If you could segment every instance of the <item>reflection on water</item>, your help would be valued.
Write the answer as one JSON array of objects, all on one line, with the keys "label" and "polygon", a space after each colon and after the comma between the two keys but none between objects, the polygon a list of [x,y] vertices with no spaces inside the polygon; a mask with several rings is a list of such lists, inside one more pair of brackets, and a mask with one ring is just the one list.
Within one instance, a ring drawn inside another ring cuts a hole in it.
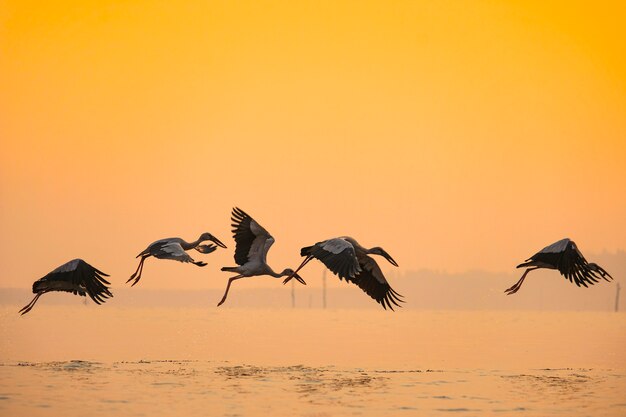
[{"label": "reflection on water", "polygon": [[562,313],[517,313],[415,312],[391,315],[369,311],[206,311],[198,309],[82,309],[78,315],[73,307],[42,308],[29,318],[19,318],[12,309],[0,310],[3,338],[0,342],[0,416],[162,416],[179,415],[244,416],[257,415],[318,417],[344,415],[369,416],[422,415],[617,416],[626,415],[625,315]]},{"label": "reflection on water", "polygon": [[65,362],[25,363],[5,363],[0,366],[3,377],[0,383],[0,412],[4,415],[84,415],[88,406],[88,415],[172,415],[217,415],[234,416],[271,414],[276,415],[321,416],[348,415],[377,416],[417,410],[432,415],[505,415],[513,412],[517,415],[624,415],[626,408],[622,395],[626,386],[626,373],[591,369],[540,369],[519,373],[491,370],[398,370],[356,369],[335,367],[238,365],[201,361],[164,360],[104,363],[74,360]]}]

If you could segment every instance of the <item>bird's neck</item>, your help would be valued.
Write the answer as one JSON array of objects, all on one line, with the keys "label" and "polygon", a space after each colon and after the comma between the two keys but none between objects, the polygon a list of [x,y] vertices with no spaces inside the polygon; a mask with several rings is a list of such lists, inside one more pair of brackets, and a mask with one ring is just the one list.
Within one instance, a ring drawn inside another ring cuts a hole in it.
[{"label": "bird's neck", "polygon": [[278,273],[273,270],[273,269],[268,266],[268,272],[267,274],[275,278],[282,278],[280,277],[285,276],[281,273]]},{"label": "bird's neck", "polygon": [[203,241],[201,238],[198,238],[198,239],[192,242],[187,242],[181,239],[181,245],[185,251],[196,247]]},{"label": "bird's neck", "polygon": [[353,238],[348,236],[345,236],[341,238],[343,239],[350,243],[354,247],[357,252],[359,251],[363,251],[364,252],[369,250],[367,249],[361,245],[354,239]]}]

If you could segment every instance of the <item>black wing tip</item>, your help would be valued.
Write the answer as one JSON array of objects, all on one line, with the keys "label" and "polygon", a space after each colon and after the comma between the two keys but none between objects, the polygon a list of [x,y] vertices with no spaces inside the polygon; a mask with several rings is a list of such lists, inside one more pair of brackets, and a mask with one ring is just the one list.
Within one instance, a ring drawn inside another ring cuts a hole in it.
[{"label": "black wing tip", "polygon": [[[596,268],[598,269],[598,273],[600,274],[600,277],[607,281],[609,281],[613,280],[613,278],[610,274],[609,272],[608,272],[603,268],[596,264]],[[607,278],[608,275],[608,280]]]},{"label": "black wing tip", "polygon": [[394,306],[397,308],[402,308],[402,305],[398,304],[399,303],[395,301],[398,301],[403,302],[400,300],[395,300],[389,295],[391,294],[387,294],[381,301],[379,301],[383,307],[385,307],[384,303],[386,303],[390,310],[394,312],[395,312]]},{"label": "black wing tip", "polygon": [[109,277],[110,275],[105,273],[102,271],[96,268],[93,269],[99,274],[99,275]]},{"label": "black wing tip", "polygon": [[562,275],[571,282],[575,283],[579,287],[583,287],[587,288],[597,283],[602,279],[608,282],[614,279],[608,272],[598,265],[593,263],[588,263],[583,259],[578,259],[572,266],[570,270],[561,272]]},{"label": "black wing tip", "polygon": [[111,285],[111,283],[105,279],[101,277],[97,277],[98,279],[102,284]]},{"label": "black wing tip", "polygon": [[88,293],[89,297],[98,305],[105,303],[108,299],[113,298],[113,294],[109,291],[110,290],[106,288],[96,293]]},{"label": "black wing tip", "polygon": [[241,217],[243,218],[250,217],[247,213],[238,207],[234,207],[231,212],[233,216]]},{"label": "black wing tip", "polygon": [[386,310],[385,303],[386,303],[390,310],[395,311],[394,306],[401,308],[404,307],[400,303],[405,303],[405,301],[397,297],[403,297],[403,296],[394,291],[390,286],[385,295],[381,299],[377,300]]}]

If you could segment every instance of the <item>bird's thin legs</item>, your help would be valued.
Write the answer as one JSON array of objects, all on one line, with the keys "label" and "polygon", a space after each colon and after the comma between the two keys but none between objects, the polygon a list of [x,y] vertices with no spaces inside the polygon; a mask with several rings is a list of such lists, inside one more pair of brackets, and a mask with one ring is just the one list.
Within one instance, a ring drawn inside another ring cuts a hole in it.
[{"label": "bird's thin legs", "polygon": [[227,286],[224,294],[222,299],[221,300],[217,305],[218,307],[224,303],[227,297],[231,284],[233,281],[244,277],[244,275],[239,275],[231,278],[229,278]]},{"label": "bird's thin legs", "polygon": [[310,256],[306,258],[305,259],[298,268],[294,272],[294,273],[287,277],[283,282],[283,284],[285,284],[291,280],[309,261],[313,259],[314,258]]},{"label": "bird's thin legs", "polygon": [[145,256],[142,256],[142,257],[137,268],[137,269],[126,282],[127,283],[134,279],[136,277],[135,281],[130,285],[133,286],[140,280],[143,269],[143,266],[145,261],[149,255]]},{"label": "bird's thin legs", "polygon": [[146,256],[142,256],[142,257],[139,262],[138,266],[136,270],[130,277],[126,282],[127,283],[131,281],[139,272],[146,258]]},{"label": "bird's thin legs", "polygon": [[508,295],[510,295],[516,293],[520,288],[527,274],[531,271],[536,269],[540,269],[537,267],[533,267],[535,268],[530,268],[526,269],[526,270],[518,282],[517,281],[514,285],[504,291]]},{"label": "bird's thin legs", "polygon": [[134,286],[139,280],[142,275],[144,267],[144,262],[147,257],[146,257],[142,260],[141,265],[141,266],[138,277],[136,279],[131,286]]},{"label": "bird's thin legs", "polygon": [[33,300],[20,310],[19,309],[19,314],[20,312],[22,316],[23,315],[29,312],[34,306],[39,298],[43,293],[42,291],[42,293],[38,293],[33,299]]}]

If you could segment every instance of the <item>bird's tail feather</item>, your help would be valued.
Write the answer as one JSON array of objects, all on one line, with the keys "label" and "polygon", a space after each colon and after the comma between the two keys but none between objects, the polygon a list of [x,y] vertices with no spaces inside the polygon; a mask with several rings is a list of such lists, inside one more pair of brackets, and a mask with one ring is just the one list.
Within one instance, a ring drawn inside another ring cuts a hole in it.
[{"label": "bird's tail feather", "polygon": [[233,272],[237,272],[237,267],[223,267],[222,266],[221,271]]}]

